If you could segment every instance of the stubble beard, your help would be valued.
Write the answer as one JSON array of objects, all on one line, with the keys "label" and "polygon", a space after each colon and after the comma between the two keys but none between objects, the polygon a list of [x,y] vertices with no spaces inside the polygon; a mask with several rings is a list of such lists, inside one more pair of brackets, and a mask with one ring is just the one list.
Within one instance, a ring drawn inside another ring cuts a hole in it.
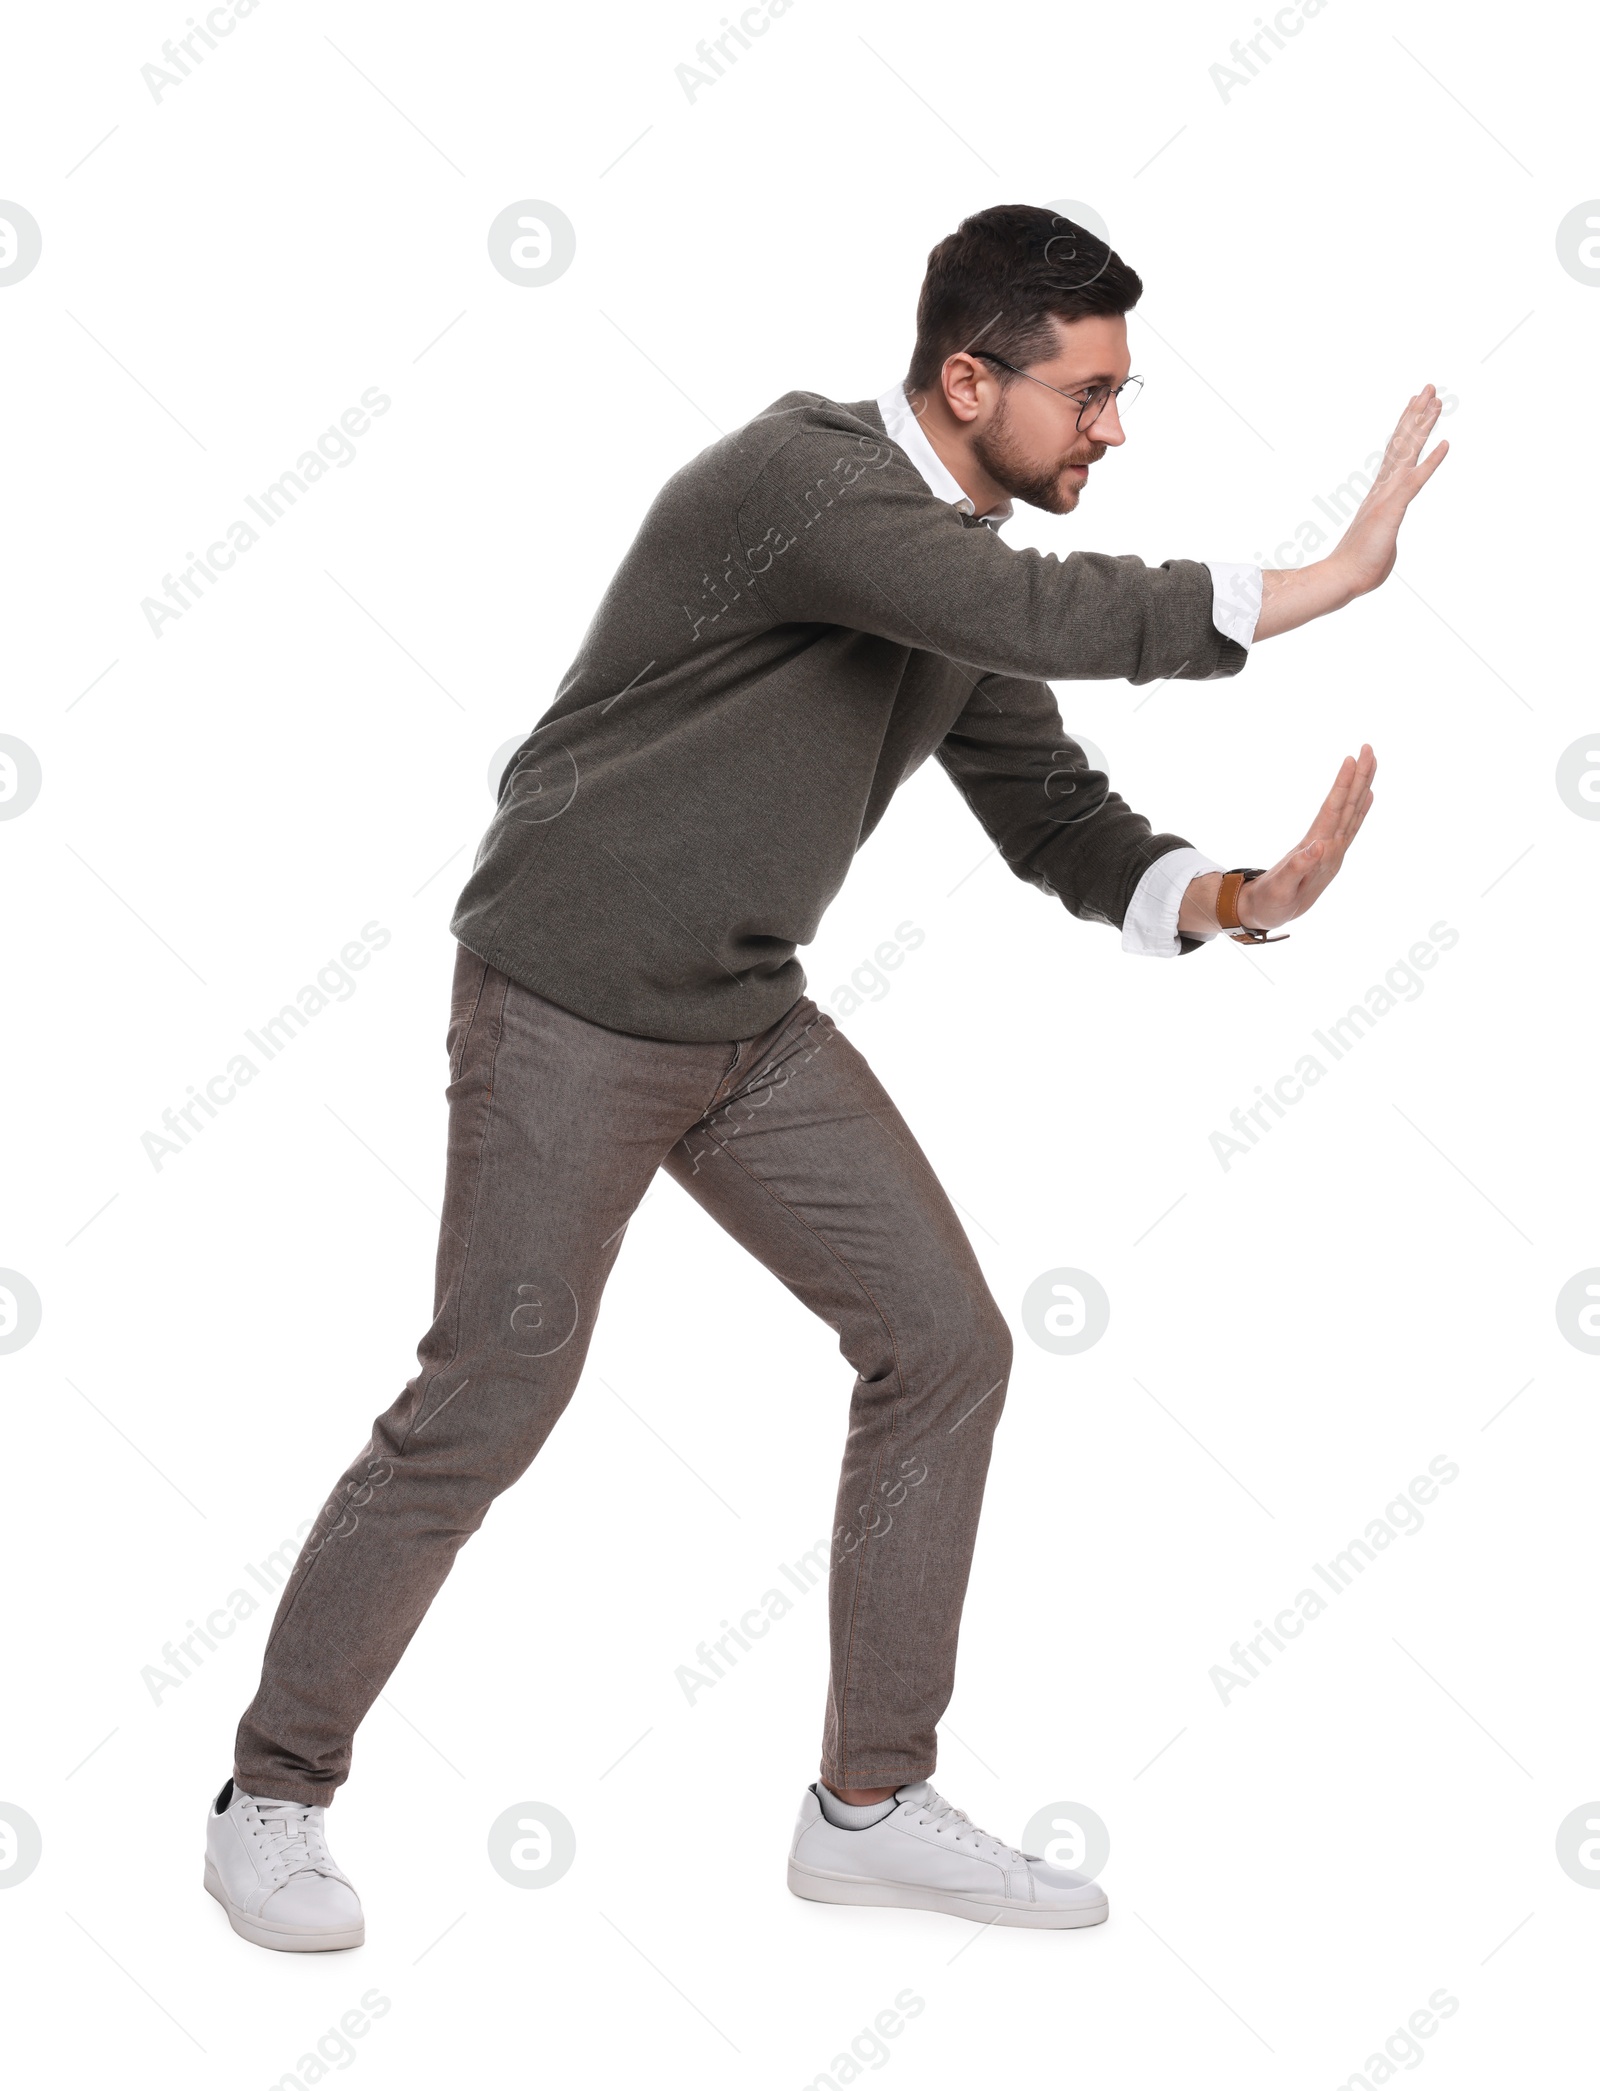
[{"label": "stubble beard", "polygon": [[1061,476],[1066,464],[1093,464],[1105,455],[1107,445],[1090,443],[1061,458],[1052,466],[1043,466],[1021,453],[1012,436],[1005,402],[988,428],[973,439],[973,454],[988,475],[1011,498],[1049,513],[1068,514],[1078,506],[1080,488],[1064,483]]}]

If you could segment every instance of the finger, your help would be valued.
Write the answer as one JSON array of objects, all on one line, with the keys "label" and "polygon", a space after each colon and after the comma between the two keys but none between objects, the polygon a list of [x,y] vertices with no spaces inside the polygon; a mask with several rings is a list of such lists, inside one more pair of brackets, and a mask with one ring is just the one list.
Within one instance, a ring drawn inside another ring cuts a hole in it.
[{"label": "finger", "polygon": [[1335,847],[1324,838],[1317,838],[1295,849],[1284,862],[1284,868],[1290,878],[1302,889],[1327,862]]},{"label": "finger", "polygon": [[1413,399],[1408,402],[1386,444],[1375,484],[1387,479],[1405,458],[1406,431],[1417,402]]},{"label": "finger", "polygon": [[1349,825],[1355,814],[1355,810],[1368,789],[1377,764],[1371,748],[1364,744],[1359,758],[1347,757],[1342,765],[1334,790],[1310,833],[1332,841],[1341,841],[1350,831]]},{"label": "finger", "polygon": [[1295,854],[1295,862],[1302,874],[1312,870],[1325,859],[1328,852],[1328,845],[1323,839],[1319,838],[1310,842]]},{"label": "finger", "polygon": [[1423,402],[1423,394],[1418,393],[1408,400],[1397,421],[1394,433],[1394,441],[1398,442],[1403,440]]},{"label": "finger", "polygon": [[1419,409],[1413,419],[1413,437],[1412,446],[1413,456],[1420,453],[1422,446],[1437,423],[1442,411],[1442,404],[1437,398]]},{"label": "finger", "polygon": [[1353,798],[1347,808],[1336,836],[1332,839],[1336,847],[1342,851],[1352,840],[1362,824],[1371,802],[1371,793],[1364,791]]},{"label": "finger", "polygon": [[1376,758],[1370,744],[1363,744],[1359,758],[1345,757],[1332,788],[1298,848],[1317,838],[1337,839],[1344,833],[1356,807],[1368,792],[1376,769]]},{"label": "finger", "polygon": [[1269,904],[1279,922],[1291,920],[1308,908],[1338,868],[1338,855],[1319,839],[1298,847],[1278,866],[1271,892],[1263,897],[1263,913]]},{"label": "finger", "polygon": [[1300,866],[1298,894],[1299,911],[1304,911],[1337,874],[1342,865],[1344,852],[1341,844],[1319,841],[1297,855],[1296,861]]},{"label": "finger", "polygon": [[1373,803],[1373,795],[1369,790],[1359,804],[1354,816],[1341,840],[1345,847],[1358,833]]},{"label": "finger", "polygon": [[1321,843],[1298,846],[1268,871],[1247,886],[1252,926],[1272,928],[1292,919],[1304,909],[1304,883],[1313,871],[1321,850]]},{"label": "finger", "polygon": [[1428,434],[1436,423],[1442,410],[1442,404],[1430,385],[1410,402],[1398,426],[1391,446],[1396,462],[1414,462]]},{"label": "finger", "polygon": [[1376,771],[1376,758],[1370,746],[1364,745],[1355,768],[1350,794],[1343,808],[1338,835],[1341,842],[1347,842],[1359,827],[1372,801],[1371,783]]},{"label": "finger", "polygon": [[1367,794],[1357,802],[1347,823],[1337,838],[1330,844],[1324,861],[1327,876],[1331,877],[1342,865],[1349,848],[1364,822],[1371,803],[1371,795]]},{"label": "finger", "polygon": [[1313,821],[1301,847],[1318,837],[1336,833],[1341,815],[1355,780],[1357,765],[1354,758],[1346,757],[1341,765],[1333,785]]},{"label": "finger", "polygon": [[1414,492],[1427,482],[1449,451],[1449,440],[1442,440],[1428,456],[1418,465],[1412,491]]}]

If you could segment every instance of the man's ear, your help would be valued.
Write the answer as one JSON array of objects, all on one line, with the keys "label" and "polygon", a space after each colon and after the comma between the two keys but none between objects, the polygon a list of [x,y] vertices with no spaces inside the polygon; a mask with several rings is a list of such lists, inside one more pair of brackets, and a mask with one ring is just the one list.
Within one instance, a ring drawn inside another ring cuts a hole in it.
[{"label": "man's ear", "polygon": [[963,350],[946,359],[941,375],[942,390],[945,403],[952,415],[960,421],[969,422],[977,419],[982,407],[980,388],[981,380],[989,376],[987,369],[978,359]]}]

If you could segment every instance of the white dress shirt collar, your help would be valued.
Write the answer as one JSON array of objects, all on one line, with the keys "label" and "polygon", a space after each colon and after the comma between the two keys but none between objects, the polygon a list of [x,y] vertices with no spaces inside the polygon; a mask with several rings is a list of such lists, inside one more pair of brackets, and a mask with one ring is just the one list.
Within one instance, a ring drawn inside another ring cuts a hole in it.
[{"label": "white dress shirt collar", "polygon": [[[890,440],[904,450],[933,494],[967,514],[975,514],[975,505],[935,451],[909,404],[902,385],[897,383],[881,394],[876,402]],[[1007,498],[978,518],[994,529],[1011,517],[1014,504]]]}]

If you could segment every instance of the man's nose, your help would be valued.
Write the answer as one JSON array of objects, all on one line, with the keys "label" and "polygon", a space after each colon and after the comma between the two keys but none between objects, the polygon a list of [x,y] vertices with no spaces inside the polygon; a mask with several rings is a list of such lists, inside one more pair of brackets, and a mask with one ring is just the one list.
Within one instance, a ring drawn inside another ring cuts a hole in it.
[{"label": "man's nose", "polygon": [[1107,398],[1093,421],[1084,425],[1080,432],[1095,442],[1105,444],[1109,447],[1121,446],[1126,440],[1114,395]]}]

